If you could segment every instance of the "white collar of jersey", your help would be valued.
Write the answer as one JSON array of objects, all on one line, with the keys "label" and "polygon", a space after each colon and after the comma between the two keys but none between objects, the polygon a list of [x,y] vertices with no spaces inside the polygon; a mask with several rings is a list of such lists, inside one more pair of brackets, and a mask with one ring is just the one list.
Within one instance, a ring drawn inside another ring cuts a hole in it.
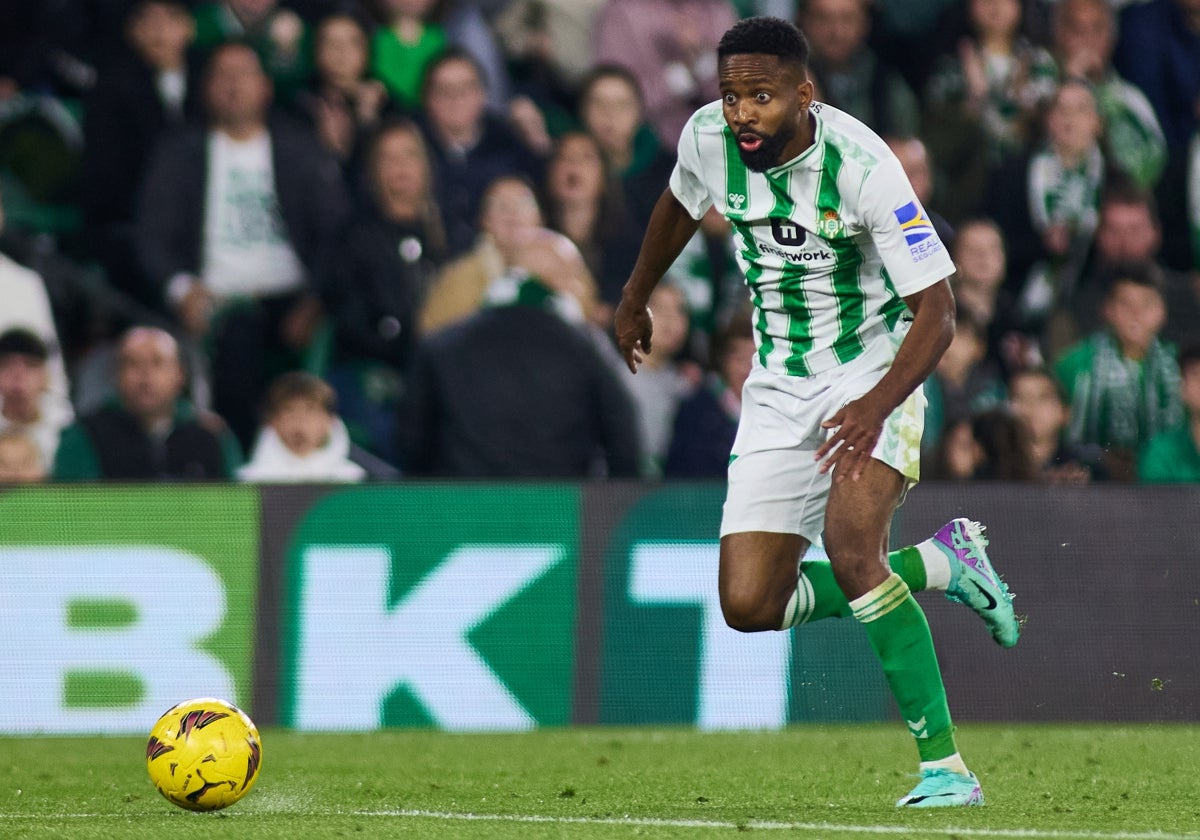
[{"label": "white collar of jersey", "polygon": [[765,174],[773,176],[793,168],[805,168],[815,170],[820,168],[823,156],[821,150],[824,140],[824,123],[819,114],[822,108],[829,107],[822,103],[814,101],[810,104],[809,114],[814,124],[813,143],[797,156],[786,162],[767,170]]}]

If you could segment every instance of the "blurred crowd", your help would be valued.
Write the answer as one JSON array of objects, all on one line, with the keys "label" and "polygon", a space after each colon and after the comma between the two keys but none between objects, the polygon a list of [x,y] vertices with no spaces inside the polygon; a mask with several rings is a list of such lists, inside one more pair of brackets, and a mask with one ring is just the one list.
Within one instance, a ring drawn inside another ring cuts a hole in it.
[{"label": "blurred crowd", "polygon": [[653,296],[654,354],[632,377],[611,343],[611,319],[652,209],[666,185],[682,124],[695,108],[718,97],[715,43],[738,17],[768,13],[795,20],[809,37],[816,97],[859,118],[887,139],[956,260],[957,336],[926,387],[925,477],[948,480],[1200,482],[1200,0],[264,0],[0,0],[0,482],[96,480],[354,481],[408,476],[722,478],[755,348],[749,304],[725,221],[710,216]]}]

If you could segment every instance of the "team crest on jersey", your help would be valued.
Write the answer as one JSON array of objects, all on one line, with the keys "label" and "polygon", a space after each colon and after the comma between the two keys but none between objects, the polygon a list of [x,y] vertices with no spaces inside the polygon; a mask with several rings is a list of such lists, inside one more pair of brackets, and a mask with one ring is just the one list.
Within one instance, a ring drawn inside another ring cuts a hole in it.
[{"label": "team crest on jersey", "polygon": [[919,261],[942,249],[942,245],[931,222],[917,202],[910,201],[893,212],[900,225],[914,261]]},{"label": "team crest on jersey", "polygon": [[771,228],[774,239],[779,244],[786,247],[799,247],[805,242],[806,232],[803,228],[786,219],[771,218]]},{"label": "team crest on jersey", "polygon": [[819,234],[826,239],[832,239],[838,237],[843,231],[843,223],[835,210],[826,210],[817,225],[817,229]]},{"label": "team crest on jersey", "polygon": [[730,206],[735,209],[740,210],[745,203],[746,199],[745,195],[741,194],[729,193],[727,197]]}]

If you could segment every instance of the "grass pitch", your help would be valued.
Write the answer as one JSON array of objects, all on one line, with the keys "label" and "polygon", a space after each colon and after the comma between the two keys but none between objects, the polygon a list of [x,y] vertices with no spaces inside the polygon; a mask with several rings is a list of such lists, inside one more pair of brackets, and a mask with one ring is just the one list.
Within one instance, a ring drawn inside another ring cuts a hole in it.
[{"label": "grass pitch", "polygon": [[982,808],[899,812],[892,803],[914,784],[915,751],[902,725],[807,726],[769,733],[703,734],[681,729],[564,729],[517,735],[452,735],[421,730],[348,735],[310,735],[267,730],[261,778],[246,800],[220,813],[194,814],[177,809],[157,794],[144,772],[144,738],[0,738],[0,838],[94,840],[224,838],[489,838],[720,838],[745,834],[783,838],[1103,838],[1107,840],[1200,839],[1200,727],[1176,725],[967,725],[960,731],[959,745],[983,784],[988,805]]}]

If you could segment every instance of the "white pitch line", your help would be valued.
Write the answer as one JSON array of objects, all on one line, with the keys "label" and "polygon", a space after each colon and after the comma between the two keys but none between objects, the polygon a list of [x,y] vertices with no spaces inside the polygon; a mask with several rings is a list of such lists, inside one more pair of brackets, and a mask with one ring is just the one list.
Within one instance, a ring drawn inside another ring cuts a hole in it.
[{"label": "white pitch line", "polygon": [[[325,811],[308,812],[294,816],[327,817],[350,816],[354,817],[409,818],[475,822],[504,822],[524,824],[604,825],[609,826],[772,830],[927,837],[935,836],[1001,838],[1029,838],[1033,840],[1200,840],[1200,834],[1175,834],[1160,832],[1108,832],[1028,829],[1000,829],[953,827],[910,827],[886,825],[854,825],[823,822],[726,821],[627,817],[578,817],[560,816],[463,813],[399,809],[393,810]],[[26,814],[0,813],[0,820],[90,819],[103,818],[135,819],[148,814],[91,813]],[[275,814],[244,812],[226,814],[227,819],[243,820]]]},{"label": "white pitch line", "polygon": [[829,832],[888,835],[997,837],[1006,838],[1082,838],[1086,840],[1200,840],[1200,834],[1171,834],[1159,832],[1101,832],[1058,830],[966,828],[952,827],[937,828],[929,827],[914,828],[883,825],[851,825],[822,822],[809,823],[797,822],[748,821],[741,823],[726,821],[625,817],[558,817],[548,816],[460,813],[414,810],[350,811],[356,817],[405,817],[456,821],[499,822],[693,828],[739,829]]}]

